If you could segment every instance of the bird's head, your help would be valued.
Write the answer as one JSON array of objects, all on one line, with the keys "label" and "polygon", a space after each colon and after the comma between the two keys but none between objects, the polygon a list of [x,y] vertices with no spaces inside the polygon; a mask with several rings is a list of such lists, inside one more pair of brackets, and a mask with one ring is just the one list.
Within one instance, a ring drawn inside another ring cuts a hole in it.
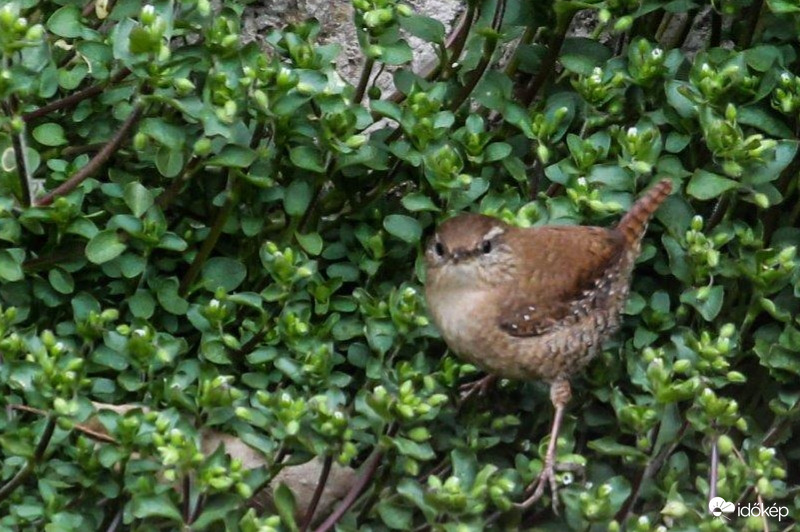
[{"label": "bird's head", "polygon": [[482,282],[495,283],[501,282],[513,266],[513,255],[507,236],[512,227],[500,220],[484,215],[468,213],[451,218],[440,224],[435,233],[428,242],[425,254],[425,258],[429,280],[432,275],[440,282],[465,284]]}]

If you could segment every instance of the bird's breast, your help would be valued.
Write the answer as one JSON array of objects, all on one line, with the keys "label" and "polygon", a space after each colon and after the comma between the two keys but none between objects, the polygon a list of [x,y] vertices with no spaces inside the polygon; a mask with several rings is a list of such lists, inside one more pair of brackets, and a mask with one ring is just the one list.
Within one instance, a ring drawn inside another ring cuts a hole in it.
[{"label": "bird's breast", "polygon": [[488,324],[481,323],[481,317],[486,315],[487,306],[489,302],[489,296],[487,292],[470,288],[450,289],[438,291],[434,297],[428,297],[429,309],[434,322],[437,326],[447,344],[459,354],[469,356],[476,343],[476,339],[480,336],[481,331],[486,331]]}]

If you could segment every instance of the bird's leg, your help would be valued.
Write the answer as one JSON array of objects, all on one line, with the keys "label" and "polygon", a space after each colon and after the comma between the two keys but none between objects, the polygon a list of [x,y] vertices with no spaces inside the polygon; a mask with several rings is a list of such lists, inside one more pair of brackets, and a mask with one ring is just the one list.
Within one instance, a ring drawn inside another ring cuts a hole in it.
[{"label": "bird's leg", "polygon": [[475,395],[483,395],[488,392],[489,388],[496,382],[497,377],[493,375],[488,375],[478,380],[466,383],[460,386],[459,390],[461,393],[460,403],[464,403],[471,397]]},{"label": "bird's leg", "polygon": [[564,414],[565,408],[571,398],[571,388],[568,379],[560,379],[553,382],[550,389],[550,397],[555,410],[554,418],[551,429],[550,437],[542,471],[537,479],[529,488],[533,488],[533,493],[518,506],[522,509],[527,509],[543,496],[545,488],[548,483],[552,494],[552,505],[554,512],[558,514],[557,484],[555,476],[557,441]]}]

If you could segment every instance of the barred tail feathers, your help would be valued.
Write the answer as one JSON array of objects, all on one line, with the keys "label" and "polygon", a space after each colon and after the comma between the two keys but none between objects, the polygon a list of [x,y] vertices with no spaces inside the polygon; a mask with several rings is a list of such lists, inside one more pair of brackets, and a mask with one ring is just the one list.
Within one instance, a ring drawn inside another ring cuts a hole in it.
[{"label": "barred tail feathers", "polygon": [[649,221],[659,207],[669,195],[672,189],[672,181],[669,179],[663,179],[654,186],[650,188],[644,196],[637,200],[625,216],[620,221],[617,226],[617,229],[622,232],[626,240],[629,244],[633,244],[639,241],[643,236],[645,232]]}]

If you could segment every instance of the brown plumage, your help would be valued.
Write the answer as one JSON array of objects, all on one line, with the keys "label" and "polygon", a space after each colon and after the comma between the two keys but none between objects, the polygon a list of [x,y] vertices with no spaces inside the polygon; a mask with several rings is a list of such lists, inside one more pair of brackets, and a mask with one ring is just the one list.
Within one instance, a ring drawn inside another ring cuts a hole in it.
[{"label": "brown plumage", "polygon": [[638,200],[615,227],[553,226],[518,228],[493,218],[476,214],[463,214],[442,222],[426,249],[427,278],[426,297],[432,318],[449,347],[464,359],[499,377],[519,379],[542,379],[551,383],[551,398],[556,408],[554,431],[543,473],[532,499],[539,499],[547,479],[553,488],[554,445],[564,406],[570,398],[569,377],[584,367],[605,340],[619,327],[620,315],[628,296],[631,274],[648,221],[672,190],[671,180],[662,180]]}]

